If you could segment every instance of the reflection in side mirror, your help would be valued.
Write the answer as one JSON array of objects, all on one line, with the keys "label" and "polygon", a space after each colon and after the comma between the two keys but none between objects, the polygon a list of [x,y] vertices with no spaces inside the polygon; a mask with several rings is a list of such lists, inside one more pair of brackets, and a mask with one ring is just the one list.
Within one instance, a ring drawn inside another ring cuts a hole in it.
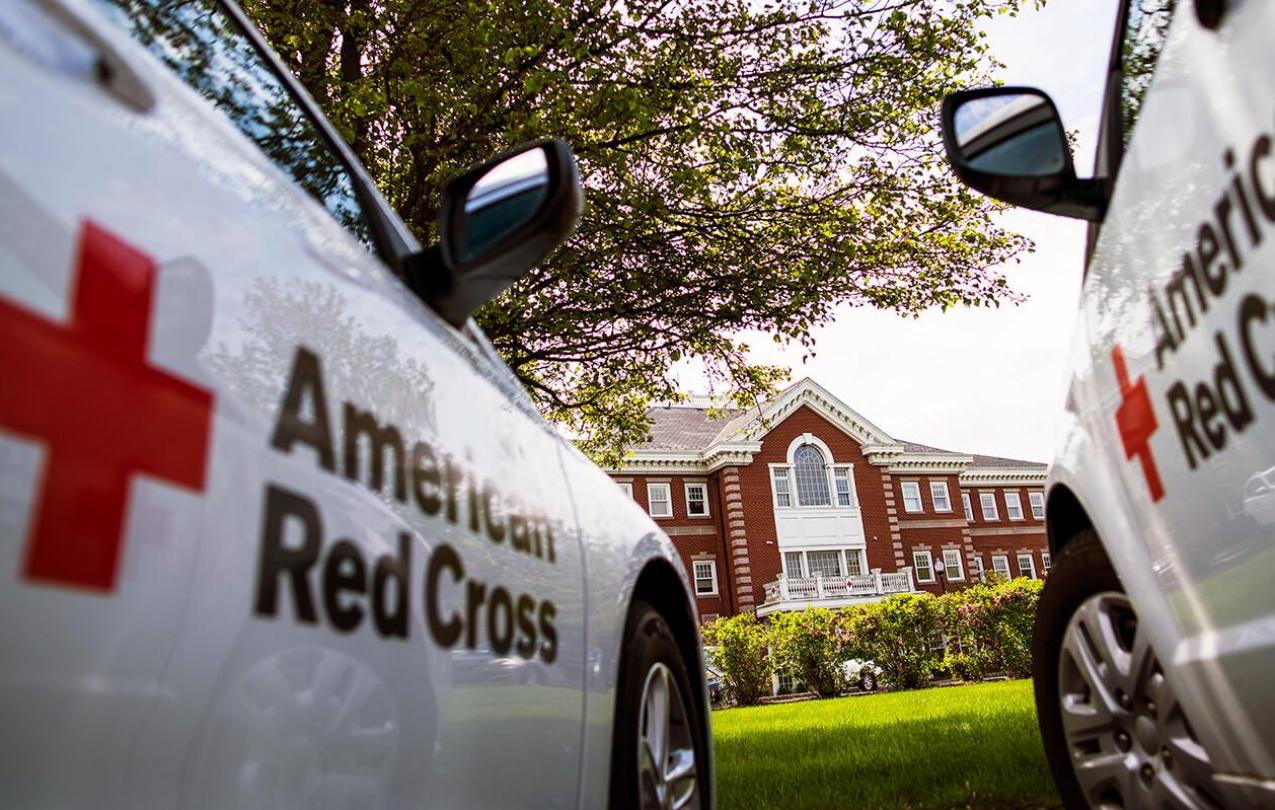
[{"label": "reflection in side mirror", "polygon": [[458,233],[460,258],[469,262],[530,222],[544,203],[549,185],[548,164],[543,149],[534,149],[516,155],[493,166],[482,175],[469,191],[464,202],[462,228]]},{"label": "reflection in side mirror", "polygon": [[414,271],[413,286],[444,319],[460,329],[478,308],[490,301],[554,250],[574,231],[582,209],[583,193],[576,163],[570,148],[561,140],[553,139],[528,144],[454,178],[445,186],[439,225],[440,243]]},{"label": "reflection in side mirror", "polygon": [[942,124],[947,157],[956,175],[969,186],[1002,201],[1037,210],[1095,221],[1100,220],[1106,203],[1101,181],[1077,179],[1060,119],[1048,95],[1031,88],[1001,87],[967,91],[950,95],[943,101]]},{"label": "reflection in side mirror", "polygon": [[1062,130],[1047,98],[1035,93],[1016,93],[972,99],[958,106],[954,113],[955,135],[963,160],[971,167],[991,173],[1038,177],[1058,174],[1066,169],[1066,146]]}]

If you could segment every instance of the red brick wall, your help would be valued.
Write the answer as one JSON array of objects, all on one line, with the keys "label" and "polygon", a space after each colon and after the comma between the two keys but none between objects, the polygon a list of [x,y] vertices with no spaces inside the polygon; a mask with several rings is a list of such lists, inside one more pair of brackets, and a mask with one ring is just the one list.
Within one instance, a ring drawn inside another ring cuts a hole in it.
[{"label": "red brick wall", "polygon": [[[635,501],[649,514],[647,483],[653,481],[666,481],[670,484],[673,516],[668,518],[654,518],[657,524],[667,532],[680,554],[688,576],[693,577],[693,560],[711,554],[715,559],[718,582],[718,596],[696,596],[696,602],[700,617],[733,614],[728,594],[731,586],[731,578],[722,531],[723,517],[719,478],[718,474],[689,476],[652,473],[644,475],[613,474],[613,479],[631,482]],[[706,482],[709,517],[690,517],[687,513],[685,486],[686,482]],[[682,534],[679,529],[711,529],[712,534]]]}]

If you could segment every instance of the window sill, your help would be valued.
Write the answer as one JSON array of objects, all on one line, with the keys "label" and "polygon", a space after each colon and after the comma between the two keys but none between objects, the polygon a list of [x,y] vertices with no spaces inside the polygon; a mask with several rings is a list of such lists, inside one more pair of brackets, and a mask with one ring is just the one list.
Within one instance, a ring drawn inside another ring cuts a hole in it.
[{"label": "window sill", "polygon": [[710,593],[696,593],[696,598],[714,598],[719,596],[719,592],[714,592]]},{"label": "window sill", "polygon": [[688,514],[687,517],[689,519],[698,520],[711,518],[711,514],[695,515],[697,514]]}]

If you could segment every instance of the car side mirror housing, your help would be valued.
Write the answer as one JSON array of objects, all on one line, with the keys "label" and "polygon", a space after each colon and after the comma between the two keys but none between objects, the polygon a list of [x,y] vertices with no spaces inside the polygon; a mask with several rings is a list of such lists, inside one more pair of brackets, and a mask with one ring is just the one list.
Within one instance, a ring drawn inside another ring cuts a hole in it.
[{"label": "car side mirror housing", "polygon": [[582,212],[583,192],[579,173],[571,148],[561,139],[547,139],[518,147],[451,180],[444,189],[439,222],[440,244],[421,255],[408,272],[411,282],[427,303],[452,325],[461,328],[474,312],[525,274],[573,233]]},{"label": "car side mirror housing", "polygon": [[995,87],[956,92],[943,100],[941,118],[944,142],[949,162],[958,178],[968,186],[1001,201],[1031,209],[1091,221],[1100,221],[1105,211],[1106,197],[1103,181],[1077,179],[1060,117],[1050,97],[1033,87]]}]

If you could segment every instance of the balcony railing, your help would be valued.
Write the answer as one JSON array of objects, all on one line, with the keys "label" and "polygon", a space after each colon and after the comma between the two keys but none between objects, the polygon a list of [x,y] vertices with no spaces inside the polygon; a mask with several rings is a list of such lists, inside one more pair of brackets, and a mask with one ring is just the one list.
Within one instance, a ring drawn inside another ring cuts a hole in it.
[{"label": "balcony railing", "polygon": [[812,577],[788,577],[781,574],[778,580],[764,585],[765,604],[788,602],[811,602],[821,600],[845,600],[857,598],[871,598],[898,593],[915,592],[911,567],[905,567],[896,572],[883,573],[877,568],[869,574],[844,578],[826,578],[819,574]]}]

